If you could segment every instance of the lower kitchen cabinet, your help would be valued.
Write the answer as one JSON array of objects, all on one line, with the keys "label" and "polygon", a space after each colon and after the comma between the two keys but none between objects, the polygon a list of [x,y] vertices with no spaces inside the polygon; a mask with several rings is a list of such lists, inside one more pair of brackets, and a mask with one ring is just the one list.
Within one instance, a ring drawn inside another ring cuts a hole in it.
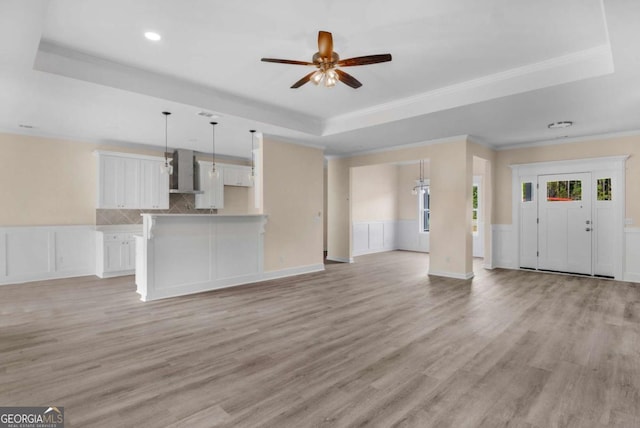
[{"label": "lower kitchen cabinet", "polygon": [[113,232],[104,232],[98,231],[96,238],[96,252],[97,256],[96,263],[96,275],[101,278],[135,274],[135,238],[133,233]]}]

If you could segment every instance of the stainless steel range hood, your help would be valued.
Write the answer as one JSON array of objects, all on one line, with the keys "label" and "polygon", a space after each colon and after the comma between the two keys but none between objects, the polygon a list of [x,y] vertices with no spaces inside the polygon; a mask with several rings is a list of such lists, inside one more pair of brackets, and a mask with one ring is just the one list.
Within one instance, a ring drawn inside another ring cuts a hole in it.
[{"label": "stainless steel range hood", "polygon": [[172,162],[173,168],[173,172],[170,178],[170,193],[195,194],[201,194],[204,192],[198,189],[198,164],[195,159],[194,152],[191,150],[178,149],[173,152],[173,158]]}]

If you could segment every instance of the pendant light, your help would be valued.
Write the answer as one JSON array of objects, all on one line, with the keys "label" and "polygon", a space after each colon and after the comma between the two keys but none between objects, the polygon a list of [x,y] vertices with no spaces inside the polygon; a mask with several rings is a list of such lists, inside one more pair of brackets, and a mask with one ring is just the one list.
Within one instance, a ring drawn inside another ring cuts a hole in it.
[{"label": "pendant light", "polygon": [[165,117],[165,151],[164,156],[165,154],[165,163],[161,167],[161,172],[166,174],[171,175],[173,171],[173,166],[169,165],[168,156],[168,136],[167,138],[168,130],[168,117],[171,113],[167,111],[163,111],[162,113]]},{"label": "pendant light", "polygon": [[250,151],[251,157],[251,170],[249,175],[249,179],[251,180],[255,180],[255,168],[254,147],[254,137],[256,130],[250,130],[251,136],[251,153]]},{"label": "pendant light", "polygon": [[212,126],[212,167],[209,173],[210,178],[213,178],[218,179],[219,177],[219,171],[216,167],[215,160],[215,125],[217,125],[217,122],[209,122]]},{"label": "pendant light", "polygon": [[417,195],[419,190],[421,194],[424,194],[426,190],[427,186],[424,176],[424,160],[420,160],[419,163],[419,181],[417,185],[413,187],[412,192],[413,195]]}]

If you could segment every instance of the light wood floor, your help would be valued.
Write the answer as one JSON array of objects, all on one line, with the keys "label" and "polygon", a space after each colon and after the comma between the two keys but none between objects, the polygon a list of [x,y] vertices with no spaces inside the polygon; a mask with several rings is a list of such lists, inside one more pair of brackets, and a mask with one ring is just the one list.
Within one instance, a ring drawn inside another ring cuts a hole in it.
[{"label": "light wood floor", "polygon": [[326,272],[186,297],[146,303],[138,301],[132,277],[104,280],[88,277],[0,287],[0,406],[31,405],[64,405],[68,427],[213,427],[339,427],[348,426],[411,427],[640,427],[640,285],[613,281],[506,270],[484,271],[478,264],[473,281],[427,278],[428,255],[408,252],[395,252],[359,257],[356,264],[328,264]]}]

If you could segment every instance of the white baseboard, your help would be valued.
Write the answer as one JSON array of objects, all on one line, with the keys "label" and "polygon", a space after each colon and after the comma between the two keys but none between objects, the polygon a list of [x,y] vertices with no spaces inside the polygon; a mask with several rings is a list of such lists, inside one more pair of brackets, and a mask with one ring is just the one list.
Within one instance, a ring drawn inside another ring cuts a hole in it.
[{"label": "white baseboard", "polygon": [[468,280],[473,278],[475,273],[471,272],[470,272],[463,274],[450,272],[438,271],[429,270],[428,275],[432,276],[436,276],[457,279],[464,280]]},{"label": "white baseboard", "polygon": [[629,282],[640,283],[640,274],[638,273],[625,273],[623,280],[627,282]]},{"label": "white baseboard", "polygon": [[353,255],[354,257],[371,254],[386,252],[393,251],[397,249],[395,248],[380,248],[382,249],[369,250],[358,252],[354,252]]},{"label": "white baseboard", "polygon": [[275,271],[264,272],[261,276],[261,281],[282,278],[299,275],[316,272],[323,271],[325,270],[324,264],[316,264],[310,265],[284,269]]},{"label": "white baseboard", "polygon": [[185,284],[177,287],[155,289],[150,293],[148,289],[146,293],[138,288],[137,293],[142,297],[139,299],[145,302],[207,292],[239,286],[248,285],[270,280],[300,275],[315,272],[324,271],[324,264],[315,264],[273,271],[244,275],[220,280],[199,282],[189,284]]},{"label": "white baseboard", "polygon": [[86,276],[93,276],[95,279],[95,269],[90,269],[86,270],[80,270],[60,272],[51,272],[20,276],[13,277],[9,280],[4,279],[0,281],[0,286],[19,284],[40,281],[60,279],[71,278]]},{"label": "white baseboard", "polygon": [[118,277],[122,276],[135,275],[135,270],[124,270],[126,271],[105,272],[101,273],[103,274],[94,273],[97,277],[102,279],[109,278]]},{"label": "white baseboard", "polygon": [[353,257],[349,258],[337,257],[332,257],[328,256],[327,255],[326,260],[343,263],[354,263],[354,261]]}]

